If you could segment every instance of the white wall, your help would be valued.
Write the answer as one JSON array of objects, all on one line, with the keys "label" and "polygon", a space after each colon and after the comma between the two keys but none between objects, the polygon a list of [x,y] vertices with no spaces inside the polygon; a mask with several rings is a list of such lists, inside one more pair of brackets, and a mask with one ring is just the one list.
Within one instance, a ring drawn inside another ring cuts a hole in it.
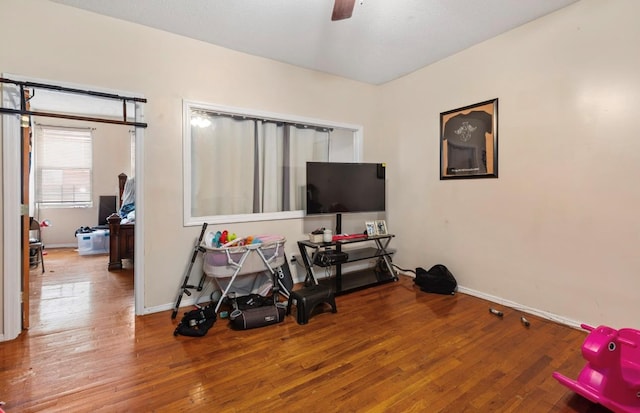
[{"label": "white wall", "polygon": [[[0,37],[8,40],[0,50],[0,72],[53,81],[129,91],[144,95],[147,99],[144,121],[149,125],[145,132],[144,156],[145,210],[136,212],[145,214],[145,307],[152,308],[173,302],[191,254],[193,243],[199,233],[200,227],[183,228],[182,223],[182,99],[250,109],[362,125],[366,131],[370,127],[377,89],[373,86],[319,73],[232,51],[193,40],[42,0],[1,0],[0,5]],[[287,253],[292,254],[298,251],[295,241],[304,237],[305,223],[301,220],[283,220],[264,223],[249,223],[225,227],[239,234],[275,233],[287,236]],[[376,161],[376,153],[367,152],[364,157]]]},{"label": "white wall", "polygon": [[[375,138],[393,137],[392,183],[390,187],[390,230],[397,233],[398,263],[409,268],[443,263],[451,269],[461,285],[485,294],[580,322],[639,327],[640,301],[637,296],[640,286],[640,225],[638,180],[640,176],[640,142],[637,131],[637,110],[640,104],[640,54],[638,50],[640,2],[633,0],[586,0],[490,40],[384,86],[381,104],[385,120],[375,127]],[[499,98],[499,179],[439,181],[439,113],[494,98]]]}]

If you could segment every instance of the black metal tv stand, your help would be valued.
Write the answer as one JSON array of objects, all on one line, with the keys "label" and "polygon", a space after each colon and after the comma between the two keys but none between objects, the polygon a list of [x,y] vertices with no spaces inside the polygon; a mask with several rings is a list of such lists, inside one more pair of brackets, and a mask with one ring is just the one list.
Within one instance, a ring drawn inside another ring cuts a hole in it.
[{"label": "black metal tv stand", "polygon": [[[330,242],[324,242],[298,241],[298,245],[306,272],[305,285],[316,284],[329,284],[337,295],[376,285],[399,280],[397,274],[393,268],[391,257],[395,250],[387,248],[394,235],[382,235],[338,240]],[[343,272],[343,266],[347,264],[377,258],[378,260],[374,267],[353,271]],[[338,253],[346,252],[348,256],[344,262],[332,262],[320,259],[327,250],[334,250]],[[315,275],[314,267],[335,267],[335,276],[320,278]]]}]

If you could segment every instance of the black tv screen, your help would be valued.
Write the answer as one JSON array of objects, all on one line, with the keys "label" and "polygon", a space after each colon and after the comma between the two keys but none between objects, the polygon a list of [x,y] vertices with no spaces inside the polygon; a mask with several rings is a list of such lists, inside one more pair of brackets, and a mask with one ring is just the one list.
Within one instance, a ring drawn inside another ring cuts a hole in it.
[{"label": "black tv screen", "polygon": [[385,164],[379,163],[344,163],[322,162],[307,162],[306,171],[306,191],[307,195],[306,210],[307,215],[318,214],[385,211]]}]

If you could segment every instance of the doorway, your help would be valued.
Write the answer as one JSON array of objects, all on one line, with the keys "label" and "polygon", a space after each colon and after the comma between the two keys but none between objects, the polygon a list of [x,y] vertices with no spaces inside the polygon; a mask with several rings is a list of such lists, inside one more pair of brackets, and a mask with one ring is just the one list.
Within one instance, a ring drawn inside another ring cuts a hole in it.
[{"label": "doorway", "polygon": [[[20,117],[13,115],[2,115],[3,156],[4,240],[3,246],[4,302],[3,310],[4,332],[1,340],[10,340],[18,336],[22,330],[21,299],[21,235],[20,217],[27,207],[21,207],[20,196],[20,180],[14,178],[20,175],[20,147],[18,143],[21,131]],[[84,114],[89,107],[95,116],[103,116],[102,112],[110,110],[106,104],[105,95],[126,96],[141,96],[135,93],[102,89],[91,86],[63,84],[45,80],[29,78],[3,73],[3,78],[15,81],[57,86],[82,91],[91,91],[97,95],[84,96],[80,99],[75,95],[67,93],[49,93],[49,102],[41,104],[58,113],[69,113]],[[144,263],[143,259],[144,243],[144,221],[139,213],[135,228],[134,290],[135,315],[142,314],[144,309]],[[133,172],[136,177],[136,194],[141,194],[144,182],[143,169],[144,152],[143,127],[134,127],[135,143],[135,168]],[[2,108],[20,109],[20,105],[17,99],[20,88],[4,82],[2,90]],[[144,105],[135,103],[129,113],[133,113],[138,125],[144,116]],[[136,195],[136,209],[143,210],[143,200],[141,196]],[[79,101],[85,109],[81,111],[72,109],[75,101],[76,108]],[[34,92],[47,95],[36,87]],[[112,178],[116,183],[117,175]],[[87,101],[95,104],[87,105]]]}]

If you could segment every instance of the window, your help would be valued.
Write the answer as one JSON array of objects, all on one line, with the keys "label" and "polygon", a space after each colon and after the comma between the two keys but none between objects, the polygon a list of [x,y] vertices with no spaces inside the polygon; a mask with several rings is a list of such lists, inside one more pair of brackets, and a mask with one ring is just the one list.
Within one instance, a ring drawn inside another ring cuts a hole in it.
[{"label": "window", "polygon": [[302,217],[306,201],[305,190],[306,161],[356,162],[360,160],[362,132],[361,126],[341,124],[332,122],[298,118],[291,116],[253,112],[222,107],[184,102],[184,172],[185,188],[184,197],[185,225],[197,225],[203,223],[225,223]]},{"label": "window", "polygon": [[90,129],[83,129],[43,126],[38,126],[36,130],[35,149],[35,190],[36,202],[42,207],[92,207],[92,134]]}]

